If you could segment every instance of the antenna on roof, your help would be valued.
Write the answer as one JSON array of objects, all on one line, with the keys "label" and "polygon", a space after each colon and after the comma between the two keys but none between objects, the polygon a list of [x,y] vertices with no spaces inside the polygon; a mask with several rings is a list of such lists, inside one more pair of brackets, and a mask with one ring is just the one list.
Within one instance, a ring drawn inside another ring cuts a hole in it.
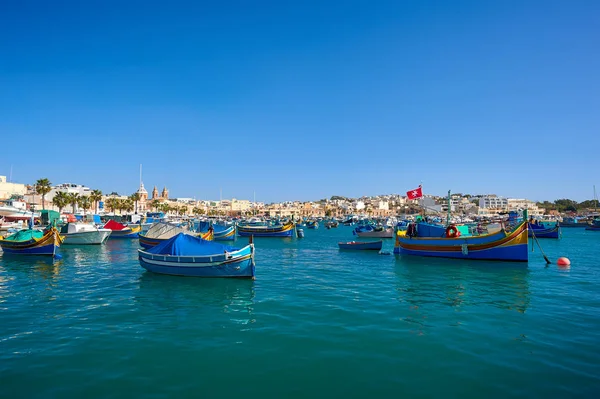
[{"label": "antenna on roof", "polygon": [[140,188],[142,184],[142,164],[140,164]]}]

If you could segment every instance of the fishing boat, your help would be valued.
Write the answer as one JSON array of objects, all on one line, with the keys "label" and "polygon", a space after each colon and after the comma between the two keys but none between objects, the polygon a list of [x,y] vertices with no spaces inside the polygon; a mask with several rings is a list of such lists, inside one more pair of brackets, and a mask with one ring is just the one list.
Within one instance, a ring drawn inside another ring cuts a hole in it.
[{"label": "fishing boat", "polygon": [[348,250],[382,250],[383,240],[378,240],[380,241],[362,242],[353,241],[349,242],[338,242],[339,249]]},{"label": "fishing boat", "polygon": [[68,223],[60,228],[60,234],[64,245],[99,245],[104,243],[108,239],[112,232],[110,229],[102,229],[95,226],[96,225],[81,223]]},{"label": "fishing boat", "polygon": [[306,222],[306,228],[311,229],[317,229],[319,228],[319,224],[318,221],[314,220],[310,220]]},{"label": "fishing boat", "polygon": [[39,218],[40,214],[35,212],[32,212],[27,209],[27,203],[23,201],[12,198],[14,199],[4,200],[0,200],[0,216],[7,222],[12,222],[20,220],[25,221],[29,220],[33,217],[34,218]]},{"label": "fishing boat", "polygon": [[116,239],[125,238],[137,238],[141,230],[141,226],[139,224],[132,227],[119,223],[113,220],[109,220],[102,228],[112,230],[110,237],[111,239],[116,238]]},{"label": "fishing boat", "polygon": [[139,233],[139,238],[138,236],[140,246],[146,249],[153,247],[168,240],[178,234],[181,233],[202,238],[203,239],[209,241],[213,240],[213,231],[210,227],[208,232],[200,233],[195,233],[178,225],[166,222],[160,222],[155,224],[145,233]]},{"label": "fishing boat", "polygon": [[497,233],[475,236],[460,235],[456,226],[449,226],[444,237],[437,236],[428,236],[421,231],[418,223],[411,223],[404,234],[396,234],[394,254],[409,255],[428,257],[454,258],[472,260],[491,260],[528,262],[528,223],[524,220],[511,230],[501,229]]},{"label": "fishing boat", "polygon": [[577,228],[581,227],[583,228],[587,227],[588,224],[585,218],[569,217],[563,217],[563,218],[560,224],[561,227],[573,228]]},{"label": "fishing boat", "polygon": [[5,255],[43,255],[56,256],[56,249],[61,245],[61,239],[57,230],[53,227],[45,231],[30,229],[21,230],[4,238],[0,237],[0,245]]},{"label": "fishing boat", "polygon": [[360,226],[355,229],[354,232],[358,237],[379,238],[392,238],[394,233],[394,227],[389,227],[387,228],[382,226],[378,226],[364,225],[365,226]]},{"label": "fishing boat", "polygon": [[295,226],[293,222],[288,222],[282,225],[270,226],[260,226],[238,225],[237,230],[239,236],[270,237],[292,237],[295,233]]},{"label": "fishing boat", "polygon": [[593,231],[600,231],[600,219],[593,219],[591,223],[586,226],[586,230]]},{"label": "fishing boat", "polygon": [[213,240],[218,241],[231,241],[235,240],[235,236],[236,230],[235,226],[231,226],[213,225]]},{"label": "fishing boat", "polygon": [[324,223],[324,224],[327,229],[336,228],[339,226],[339,222],[336,220],[331,220]]},{"label": "fishing boat", "polygon": [[139,249],[138,252],[140,265],[145,269],[151,272],[163,274],[186,276],[207,277],[229,277],[254,278],[255,273],[254,256],[254,247],[252,243],[240,249],[209,241],[187,234],[179,233],[168,240],[146,250]]},{"label": "fishing boat", "polygon": [[528,234],[530,238],[534,236],[538,238],[549,238],[556,239],[560,238],[561,232],[560,227],[558,223],[554,226],[550,227],[545,227],[544,225],[535,223],[529,223],[529,227]]}]

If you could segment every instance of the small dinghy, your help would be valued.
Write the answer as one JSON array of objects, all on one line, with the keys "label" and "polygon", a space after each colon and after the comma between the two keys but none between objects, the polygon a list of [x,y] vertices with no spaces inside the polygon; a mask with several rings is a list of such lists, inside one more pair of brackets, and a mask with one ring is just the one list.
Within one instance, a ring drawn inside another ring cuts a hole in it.
[{"label": "small dinghy", "polygon": [[382,249],[383,241],[379,240],[380,241],[364,242],[359,242],[355,241],[347,242],[339,242],[338,245],[340,249],[349,250],[376,250],[378,251]]}]

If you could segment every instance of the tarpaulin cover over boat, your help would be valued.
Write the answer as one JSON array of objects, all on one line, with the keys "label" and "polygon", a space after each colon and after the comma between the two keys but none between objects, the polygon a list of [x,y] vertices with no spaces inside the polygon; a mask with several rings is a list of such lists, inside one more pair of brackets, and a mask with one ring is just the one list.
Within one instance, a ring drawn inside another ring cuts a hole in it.
[{"label": "tarpaulin cover over boat", "polygon": [[112,230],[122,230],[128,227],[124,225],[113,220],[109,220],[105,225],[104,228]]},{"label": "tarpaulin cover over boat", "polygon": [[44,233],[41,231],[36,230],[32,230],[28,229],[30,230],[22,230],[15,233],[5,238],[4,241],[13,241],[17,242],[24,241],[28,241],[34,239],[39,239],[43,237]]},{"label": "tarpaulin cover over boat", "polygon": [[206,256],[219,254],[236,251],[239,249],[233,247],[220,244],[212,241],[207,241],[184,233],[180,233],[175,236],[145,251],[148,253],[161,255],[182,256]]}]

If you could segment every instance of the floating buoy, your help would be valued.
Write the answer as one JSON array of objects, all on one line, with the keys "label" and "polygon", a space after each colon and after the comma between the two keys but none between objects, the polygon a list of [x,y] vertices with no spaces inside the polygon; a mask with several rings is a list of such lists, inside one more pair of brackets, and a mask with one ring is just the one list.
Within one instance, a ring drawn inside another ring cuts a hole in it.
[{"label": "floating buoy", "polygon": [[559,257],[557,261],[557,265],[562,266],[570,266],[571,263],[569,259],[565,257]]}]

